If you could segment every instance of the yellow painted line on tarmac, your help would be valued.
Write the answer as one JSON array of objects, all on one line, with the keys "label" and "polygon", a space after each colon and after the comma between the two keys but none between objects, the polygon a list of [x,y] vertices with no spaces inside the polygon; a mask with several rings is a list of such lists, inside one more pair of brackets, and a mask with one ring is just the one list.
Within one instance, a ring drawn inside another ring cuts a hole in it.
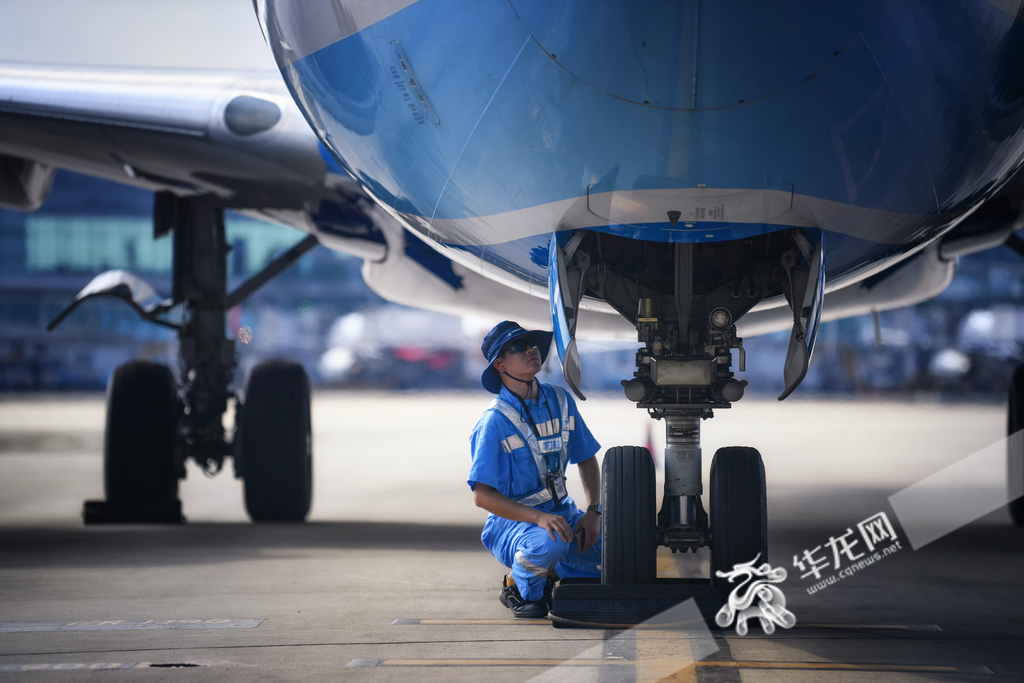
[{"label": "yellow painted line on tarmac", "polygon": [[859,671],[918,673],[960,673],[962,669],[957,666],[933,665],[870,664],[860,664],[829,662],[698,662],[696,666],[709,667],[717,667],[759,669],[816,670],[834,670]]},{"label": "yellow painted line on tarmac", "polygon": [[396,619],[391,622],[391,625],[429,625],[433,626],[440,625],[538,625],[551,626],[551,621],[547,619],[466,619],[462,620],[454,619]]},{"label": "yellow painted line on tarmac", "polygon": [[619,660],[595,660],[583,659],[569,660],[547,659],[526,660],[516,659],[455,659],[451,660],[381,660],[380,666],[447,667],[468,667],[479,666],[490,667],[499,666],[556,667],[560,666],[581,667],[594,667],[608,665],[618,666],[627,665],[633,666],[633,661]]},{"label": "yellow painted line on tarmac", "polygon": [[667,548],[662,549],[660,547],[657,555],[656,574],[659,578],[683,578],[676,562],[673,556]]},{"label": "yellow painted line on tarmac", "polygon": [[696,667],[719,667],[739,669],[762,669],[826,671],[869,671],[883,673],[916,674],[989,674],[994,673],[987,667],[972,665],[965,667],[957,667],[940,665],[892,664],[850,664],[843,661],[697,661]]},{"label": "yellow painted line on tarmac", "polygon": [[[638,630],[635,634],[635,646],[634,663],[636,671],[635,676],[636,683],[652,683],[662,681],[674,681],[680,683],[698,683],[696,665],[693,649],[693,640],[689,638],[679,638],[682,634],[670,631],[656,631]],[[681,656],[680,649],[685,649],[687,656]]]},{"label": "yellow painted line on tarmac", "polygon": [[854,624],[832,623],[802,623],[797,622],[796,628],[846,629],[883,630],[929,631],[943,631],[937,624]]}]

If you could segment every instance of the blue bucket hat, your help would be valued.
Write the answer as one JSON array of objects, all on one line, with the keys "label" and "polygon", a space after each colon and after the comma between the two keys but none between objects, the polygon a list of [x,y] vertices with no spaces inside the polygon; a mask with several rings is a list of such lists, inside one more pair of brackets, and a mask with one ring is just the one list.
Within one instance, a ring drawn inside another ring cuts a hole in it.
[{"label": "blue bucket hat", "polygon": [[527,331],[514,321],[503,321],[490,330],[484,338],[480,349],[489,364],[481,376],[481,382],[485,389],[492,393],[499,394],[502,383],[497,371],[493,365],[494,360],[498,358],[506,347],[513,341],[530,339],[539,349],[542,366],[550,350],[553,333],[539,330]]}]

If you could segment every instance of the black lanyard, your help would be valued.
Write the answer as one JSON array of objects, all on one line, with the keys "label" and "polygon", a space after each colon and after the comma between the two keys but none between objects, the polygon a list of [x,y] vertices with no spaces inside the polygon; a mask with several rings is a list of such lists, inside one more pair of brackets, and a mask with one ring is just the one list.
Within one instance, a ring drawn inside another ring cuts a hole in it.
[{"label": "black lanyard", "polygon": [[[542,437],[538,428],[530,412],[525,399],[514,392],[511,392],[518,398],[526,415],[526,418],[533,432],[539,441]],[[547,408],[549,416],[549,424],[554,419],[552,411],[546,395],[544,395],[538,381],[538,397],[537,402],[539,407],[541,400],[543,396],[544,406]],[[551,460],[547,454],[542,454],[548,465],[548,470],[554,472],[559,468],[552,469]]]}]

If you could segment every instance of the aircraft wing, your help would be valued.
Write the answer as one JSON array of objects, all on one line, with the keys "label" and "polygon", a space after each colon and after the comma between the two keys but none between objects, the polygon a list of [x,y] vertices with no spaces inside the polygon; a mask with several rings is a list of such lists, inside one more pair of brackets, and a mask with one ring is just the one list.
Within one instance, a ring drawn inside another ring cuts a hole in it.
[{"label": "aircraft wing", "polygon": [[62,67],[5,63],[0,65],[0,204],[23,210],[34,210],[44,201],[54,168],[62,168],[154,191],[170,191],[180,196],[211,195],[233,208],[268,212],[276,220],[313,233],[317,229],[301,216],[303,210],[316,212],[321,201],[348,201],[360,193],[340,175],[332,187],[325,184],[327,167],[317,140],[289,96],[278,74],[271,72],[240,72]]},{"label": "aircraft wing", "polygon": [[[238,211],[314,234],[323,245],[366,259],[362,274],[372,289],[389,301],[455,314],[500,315],[543,327],[551,325],[546,292],[522,292],[435,252],[368,197],[329,155],[295,104],[278,72],[79,67],[12,63],[0,63],[0,205],[28,212],[37,209],[45,199],[56,167],[158,192],[167,191],[180,196],[207,195]],[[953,263],[933,249],[922,253],[885,287],[877,286],[886,276],[826,293],[825,320],[915,303],[941,292],[952,277]],[[631,325],[616,313],[586,304],[579,310],[582,336],[630,338],[636,334]],[[792,319],[781,298],[758,306],[739,323],[740,335],[751,336],[787,329]]]},{"label": "aircraft wing", "polygon": [[[550,325],[547,300],[498,283],[433,251],[363,193],[327,153],[293,101],[277,72],[77,67],[0,62],[0,206],[23,211],[37,210],[47,197],[55,169],[60,168],[179,197],[207,196],[241,213],[287,225],[316,236],[323,246],[364,258],[363,276],[369,286],[388,301],[455,314],[516,316],[523,324]],[[634,336],[631,326],[613,312],[587,312],[588,329],[599,336]]]}]

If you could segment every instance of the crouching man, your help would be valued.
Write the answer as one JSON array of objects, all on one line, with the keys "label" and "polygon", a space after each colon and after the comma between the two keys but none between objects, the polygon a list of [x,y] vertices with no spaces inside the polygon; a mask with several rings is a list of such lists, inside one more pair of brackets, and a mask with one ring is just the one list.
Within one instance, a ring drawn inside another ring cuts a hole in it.
[{"label": "crouching man", "polygon": [[[468,479],[476,505],[490,512],[482,533],[482,543],[510,572],[504,578],[499,600],[519,618],[543,618],[551,609],[551,592],[558,578],[600,576],[600,470],[595,457],[600,447],[579,415],[574,402],[564,389],[541,383],[536,378],[549,351],[553,333],[526,330],[513,321],[505,321],[494,327],[484,338],[481,350],[490,364],[480,379],[487,390],[498,395],[475,426],[471,438],[472,464]],[[588,504],[584,513],[566,493],[565,470],[569,464],[577,464]]]}]

